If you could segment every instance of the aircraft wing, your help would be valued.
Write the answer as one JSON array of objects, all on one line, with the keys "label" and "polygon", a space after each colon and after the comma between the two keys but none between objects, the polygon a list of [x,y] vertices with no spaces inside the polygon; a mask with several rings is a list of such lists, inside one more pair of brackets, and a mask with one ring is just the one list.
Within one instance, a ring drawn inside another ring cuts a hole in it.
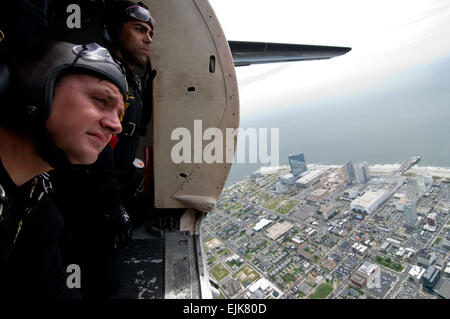
[{"label": "aircraft wing", "polygon": [[352,48],[344,47],[323,46],[313,45],[302,45],[294,44],[272,43],[237,41],[228,41],[235,66],[247,66],[253,64],[273,63],[314,60],[327,59],[339,56],[349,52]]}]

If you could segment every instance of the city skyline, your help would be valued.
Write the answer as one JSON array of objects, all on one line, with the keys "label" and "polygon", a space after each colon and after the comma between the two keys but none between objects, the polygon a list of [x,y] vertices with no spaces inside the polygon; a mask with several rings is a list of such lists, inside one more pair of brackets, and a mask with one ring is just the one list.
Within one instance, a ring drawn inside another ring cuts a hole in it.
[{"label": "city skyline", "polygon": [[[368,168],[369,178],[356,178],[352,181],[348,174],[347,164],[334,166],[307,164],[308,170],[295,177],[290,166],[259,170],[243,180],[226,188],[219,199],[217,209],[206,218],[202,228],[203,244],[210,275],[217,283],[218,288],[225,298],[238,299],[301,299],[305,298],[358,299],[376,298],[421,299],[450,298],[450,213],[450,171],[445,176],[435,172],[419,170],[414,166],[417,162],[417,158],[412,158],[388,171],[374,165]],[[355,166],[363,169],[367,164],[363,162]],[[297,154],[297,158],[304,158],[303,154]]]}]

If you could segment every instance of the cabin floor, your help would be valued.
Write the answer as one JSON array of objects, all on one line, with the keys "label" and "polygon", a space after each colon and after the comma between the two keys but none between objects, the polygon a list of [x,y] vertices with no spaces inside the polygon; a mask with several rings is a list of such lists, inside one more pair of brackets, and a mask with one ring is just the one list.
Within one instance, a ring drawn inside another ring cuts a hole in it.
[{"label": "cabin floor", "polygon": [[133,238],[127,248],[125,248],[121,255],[120,262],[122,277],[121,286],[113,297],[115,299],[164,299],[164,241],[160,234],[149,235],[143,227],[134,230]]}]

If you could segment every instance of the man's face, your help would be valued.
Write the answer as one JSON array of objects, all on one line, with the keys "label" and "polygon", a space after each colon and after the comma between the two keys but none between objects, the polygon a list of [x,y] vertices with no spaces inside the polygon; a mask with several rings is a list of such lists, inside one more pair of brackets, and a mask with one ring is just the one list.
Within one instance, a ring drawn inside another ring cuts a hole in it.
[{"label": "man's face", "polygon": [[56,146],[65,152],[66,156],[72,164],[93,164],[97,159],[98,155],[109,142],[113,134],[121,133],[122,127],[119,119],[124,110],[123,96],[118,88],[110,82],[87,74],[69,74],[60,79],[56,85],[52,108],[50,116],[45,124]]},{"label": "man's face", "polygon": [[120,40],[123,52],[124,58],[127,60],[133,60],[131,61],[125,61],[131,64],[141,66],[145,65],[147,57],[149,57],[150,51],[150,46],[152,42],[152,29],[148,24],[138,20],[132,20],[124,23],[121,29],[120,34]]}]

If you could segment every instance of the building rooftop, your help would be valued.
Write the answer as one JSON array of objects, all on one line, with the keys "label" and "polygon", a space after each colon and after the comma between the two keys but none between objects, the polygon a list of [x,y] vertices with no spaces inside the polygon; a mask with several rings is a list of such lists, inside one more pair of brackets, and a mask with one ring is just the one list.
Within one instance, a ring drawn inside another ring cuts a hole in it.
[{"label": "building rooftop", "polygon": [[423,278],[429,281],[433,281],[435,276],[437,276],[438,272],[438,269],[433,266],[431,266],[427,268],[423,275]]},{"label": "building rooftop", "polygon": [[358,270],[363,273],[369,275],[373,273],[377,267],[378,266],[367,261],[365,261],[360,267]]},{"label": "building rooftop", "polygon": [[270,282],[263,278],[261,279],[260,279],[256,282],[253,284],[248,288],[251,293],[252,293],[260,289],[263,291],[267,290],[268,288],[272,288]]},{"label": "building rooftop", "polygon": [[279,239],[278,238],[289,230],[294,226],[292,223],[285,221],[282,223],[277,223],[269,228],[267,231],[267,236],[273,240]]},{"label": "building rooftop", "polygon": [[271,223],[272,223],[272,221],[264,218],[263,218],[252,228],[256,231],[258,231],[262,229]]},{"label": "building rooftop", "polygon": [[288,180],[294,177],[295,176],[291,173],[287,173],[283,175],[279,178],[281,179],[285,180],[284,179]]},{"label": "building rooftop", "polygon": [[296,183],[302,184],[306,184],[311,181],[318,177],[327,171],[327,169],[323,168],[319,168],[309,171],[305,172],[302,176],[302,177],[296,180]]},{"label": "building rooftop", "polygon": [[427,270],[419,266],[415,265],[413,265],[409,272],[409,275],[417,279],[419,281],[425,272]]},{"label": "building rooftop", "polygon": [[317,189],[310,193],[310,195],[316,196],[320,196],[326,193],[327,191],[328,190],[324,188],[321,188]]},{"label": "building rooftop", "polygon": [[356,205],[364,207],[368,207],[370,206],[386,193],[386,190],[382,189],[380,190],[370,190],[368,191],[360,197],[356,198],[351,204]]},{"label": "building rooftop", "polygon": [[358,271],[356,271],[351,274],[350,279],[352,282],[360,286],[363,286],[365,283],[367,279],[364,274]]},{"label": "building rooftop", "polygon": [[442,297],[446,299],[450,299],[450,280],[447,278],[442,278],[437,284],[434,289],[436,293],[437,293]]}]

